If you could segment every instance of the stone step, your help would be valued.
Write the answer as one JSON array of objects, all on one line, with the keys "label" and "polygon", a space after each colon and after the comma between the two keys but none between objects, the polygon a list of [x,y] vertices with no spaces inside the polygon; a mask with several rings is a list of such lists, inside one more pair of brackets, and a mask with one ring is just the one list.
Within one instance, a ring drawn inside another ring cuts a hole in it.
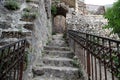
[{"label": "stone step", "polygon": [[32,30],[33,31],[35,27],[34,24],[35,23],[28,23],[23,26],[23,27],[28,30]]},{"label": "stone step", "polygon": [[2,31],[2,33],[1,37],[4,38],[24,38],[32,35],[32,34],[29,30],[28,32],[16,31],[9,31],[5,30],[7,31]]},{"label": "stone step", "polygon": [[[49,66],[44,66],[40,67],[38,69],[34,70],[34,74],[36,75],[40,73],[43,71],[44,73],[44,75],[49,76],[47,77],[54,76],[55,77],[64,79],[69,80],[79,80],[80,76],[79,75],[79,69],[77,68],[67,67],[63,67]],[[35,74],[36,72],[37,74]],[[38,75],[38,76],[39,76],[40,75]]]},{"label": "stone step", "polygon": [[66,41],[58,40],[54,40],[52,41],[47,45],[50,46],[56,46],[63,47],[67,47],[68,45],[64,42]]},{"label": "stone step", "polygon": [[52,36],[52,39],[55,40],[63,40],[63,34],[58,34],[60,33],[57,34]]},{"label": "stone step", "polygon": [[46,46],[45,45],[44,50],[53,50],[66,51],[70,51],[70,48],[66,47],[53,46]]},{"label": "stone step", "polygon": [[5,39],[1,39],[0,42],[0,46],[2,46],[15,42],[19,40],[20,39],[14,38],[3,38]]},{"label": "stone step", "polygon": [[39,76],[41,77],[36,77],[33,79],[31,80],[65,80],[63,79],[62,79],[55,77],[50,76],[52,77],[43,76]]},{"label": "stone step", "polygon": [[44,57],[42,60],[45,65],[54,66],[62,67],[61,66],[63,67],[64,66],[68,67],[66,66],[71,67],[73,67],[73,60],[68,58],[60,57]]},{"label": "stone step", "polygon": [[53,51],[49,50],[44,50],[45,56],[51,56],[60,57],[64,57],[73,58],[74,54],[73,52],[69,51],[59,51],[51,50]]}]

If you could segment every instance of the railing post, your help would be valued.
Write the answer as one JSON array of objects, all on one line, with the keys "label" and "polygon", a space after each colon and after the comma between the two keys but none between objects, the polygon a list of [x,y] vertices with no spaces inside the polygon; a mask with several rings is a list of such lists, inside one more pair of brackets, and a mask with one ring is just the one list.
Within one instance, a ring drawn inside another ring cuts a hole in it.
[{"label": "railing post", "polygon": [[[90,54],[87,48],[87,68],[88,80],[92,80],[90,78],[91,74],[90,65]],[[88,44],[89,36],[90,35],[86,34],[86,47],[88,47]]]},{"label": "railing post", "polygon": [[[117,46],[118,58],[119,62],[118,64],[120,67],[120,47],[118,43],[117,42]],[[120,79],[120,76],[117,77]],[[119,72],[118,71],[118,73],[119,73]]]},{"label": "railing post", "polygon": [[[69,31],[69,33],[71,40],[71,46],[72,50],[77,52],[78,53],[79,50],[77,49],[75,50],[75,49],[78,45],[76,44],[78,44],[82,47],[84,48],[85,52],[83,56],[84,56],[84,61],[81,60],[83,60],[82,58],[82,54],[79,54],[81,56],[77,56],[81,59],[80,61],[84,63],[85,70],[87,75],[87,80],[101,80],[103,79],[108,80],[110,76],[111,80],[112,80],[116,79],[114,80],[120,79],[119,73],[120,73],[119,69],[120,63],[120,41],[107,38],[98,36],[96,35],[89,34],[77,31],[71,31],[73,30]],[[112,76],[110,75],[111,73],[112,75]],[[75,40],[76,42],[73,41]],[[80,53],[81,53],[81,51],[79,52]]]},{"label": "railing post", "polygon": [[23,57],[22,60],[20,63],[20,73],[19,80],[22,80],[23,72]]},{"label": "railing post", "polygon": [[19,80],[22,80],[23,75],[23,71],[24,65],[23,66],[24,62],[25,53],[26,41],[26,40],[25,40],[20,44],[23,44],[22,48],[23,46],[23,49],[21,54],[22,56],[21,55],[20,67],[20,73]]},{"label": "railing post", "polygon": [[22,80],[23,76],[23,72],[24,64],[23,66],[24,63],[25,53],[26,41],[25,39],[23,42],[20,43],[24,46],[22,46],[23,48],[21,55],[22,54],[20,65],[20,73],[19,80]]},{"label": "railing post", "polygon": [[75,54],[75,49],[76,45],[75,40],[73,42],[73,50]]}]

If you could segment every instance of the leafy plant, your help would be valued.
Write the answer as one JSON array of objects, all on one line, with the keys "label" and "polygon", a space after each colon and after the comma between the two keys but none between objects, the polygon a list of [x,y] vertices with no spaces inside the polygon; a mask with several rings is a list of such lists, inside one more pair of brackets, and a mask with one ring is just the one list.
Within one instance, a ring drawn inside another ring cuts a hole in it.
[{"label": "leafy plant", "polygon": [[50,41],[49,39],[46,44],[47,45],[49,45]]},{"label": "leafy plant", "polygon": [[51,12],[54,16],[57,12],[57,9],[55,5],[52,5],[51,8]]},{"label": "leafy plant", "polygon": [[24,8],[23,11],[28,12],[32,11],[29,9],[31,8]]},{"label": "leafy plant", "polygon": [[[119,72],[120,68],[119,66],[120,64],[119,62],[120,62],[118,55],[117,55],[113,53],[112,52],[112,57],[115,69],[116,68]],[[118,72],[116,72],[115,75],[116,77],[120,78],[120,73]]]},{"label": "leafy plant", "polygon": [[32,13],[26,12],[22,15],[22,18],[26,20],[31,20],[29,21],[36,19],[37,18],[37,14],[36,13]]},{"label": "leafy plant", "polygon": [[112,28],[112,32],[110,33],[117,33],[120,38],[120,0],[119,0],[113,4],[113,7],[107,9],[106,13],[104,15],[105,18],[108,19],[108,24],[104,27],[107,28]]},{"label": "leafy plant", "polygon": [[22,17],[27,18],[29,17],[30,13],[26,12],[22,15]]},{"label": "leafy plant", "polygon": [[63,35],[64,40],[67,36],[67,34],[65,32]]},{"label": "leafy plant", "polygon": [[28,52],[26,52],[24,56],[24,64],[23,62],[24,66],[24,70],[26,70],[28,65]]},{"label": "leafy plant", "polygon": [[20,8],[20,6],[18,2],[14,0],[8,0],[5,4],[4,6],[9,10],[16,10]]},{"label": "leafy plant", "polygon": [[33,0],[26,0],[26,2],[31,2]]},{"label": "leafy plant", "polygon": [[[84,78],[84,77],[81,65],[80,64],[79,59],[76,57],[74,57],[73,59],[73,63],[72,61],[73,66],[78,68],[79,70],[79,77]],[[83,80],[84,80],[84,79],[83,78]]]},{"label": "leafy plant", "polygon": [[52,35],[56,35],[56,32],[52,32]]}]

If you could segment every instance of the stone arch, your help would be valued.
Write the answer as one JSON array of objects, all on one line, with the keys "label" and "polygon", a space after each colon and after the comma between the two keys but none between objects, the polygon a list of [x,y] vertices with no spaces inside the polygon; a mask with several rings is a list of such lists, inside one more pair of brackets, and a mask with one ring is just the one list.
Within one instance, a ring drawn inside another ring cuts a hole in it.
[{"label": "stone arch", "polygon": [[57,5],[57,12],[54,16],[53,14],[53,33],[64,33],[66,30],[66,14],[68,11],[68,7],[63,3],[61,3]]}]

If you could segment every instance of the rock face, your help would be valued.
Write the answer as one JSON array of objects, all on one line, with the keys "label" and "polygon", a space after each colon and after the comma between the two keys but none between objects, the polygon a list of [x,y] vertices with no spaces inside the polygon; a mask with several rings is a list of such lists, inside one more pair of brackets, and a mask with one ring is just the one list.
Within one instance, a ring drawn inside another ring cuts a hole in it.
[{"label": "rock face", "polygon": [[111,29],[103,29],[103,27],[107,24],[107,20],[101,15],[81,15],[81,13],[77,13],[73,14],[75,12],[71,10],[73,9],[70,9],[68,14],[67,15],[66,19],[67,29],[78,30],[83,32],[92,34],[100,36],[107,37],[115,39],[119,39],[117,35],[115,34],[110,35]]},{"label": "rock face", "polygon": [[[15,11],[10,11],[5,8],[4,9],[4,4],[0,3],[1,4],[3,5],[0,5],[0,28],[2,32],[2,38],[18,38],[18,39],[27,37],[31,37],[33,39],[30,44],[34,47],[35,47],[36,54],[39,54],[40,53],[43,45],[45,45],[45,44],[50,36],[51,30],[51,21],[50,23],[51,11],[50,7],[51,5],[51,1],[49,0],[36,0],[29,3],[27,3],[23,0],[19,0],[17,1],[21,3],[20,8],[19,10]],[[36,20],[31,20],[33,21],[27,20],[29,21],[23,20],[21,22],[21,18],[26,15],[27,15],[25,11],[25,7],[27,9],[29,9],[29,13],[32,14],[33,14],[33,11],[35,16],[36,16]],[[44,37],[43,35],[44,33]],[[39,43],[39,47],[38,45]]]},{"label": "rock face", "polygon": [[102,14],[102,16],[105,12],[105,6],[100,6],[97,11],[96,14],[98,15]]},{"label": "rock face", "polygon": [[78,0],[78,4],[77,2],[78,6],[78,12],[81,14],[85,14],[86,12],[86,3],[85,5],[84,1]]},{"label": "rock face", "polygon": [[70,6],[68,7],[72,7],[75,8],[76,6],[76,0],[61,0],[60,1],[65,3],[65,4]]},{"label": "rock face", "polygon": [[[0,42],[0,46],[2,46],[9,43],[16,41],[23,38],[27,38],[27,40],[30,45],[28,51],[30,53],[28,59],[29,57],[29,62],[30,66],[28,66],[28,70],[30,71],[25,72],[24,79],[25,80],[31,80],[29,79],[32,75],[28,72],[32,72],[32,65],[35,65],[37,60],[39,59],[42,54],[41,53],[43,49],[43,45],[44,47],[50,38],[51,40],[51,30],[52,32],[51,23],[51,19],[50,21],[51,15],[51,0],[34,0],[28,3],[26,3],[26,0],[17,0],[20,4],[20,9],[16,11],[12,11],[8,10],[4,7],[4,2],[0,2],[0,34],[1,38]],[[28,14],[24,14],[26,13],[33,14],[34,20],[22,20],[23,15],[24,16],[27,17]],[[26,75],[27,73],[28,75],[28,76]]]},{"label": "rock face", "polygon": [[[45,46],[47,42],[51,39],[51,24],[50,20],[51,16],[51,11],[50,13],[51,9],[50,7],[51,5],[51,0],[37,0],[37,3],[39,4],[34,4],[32,5],[37,5],[38,14],[40,14],[36,17],[38,18],[34,21],[34,27],[33,25],[34,29],[33,27],[32,38],[31,42],[32,46],[33,54],[31,54],[35,56],[31,58],[34,58],[32,59],[31,60],[33,63],[33,65],[36,65],[39,58],[41,57],[42,53],[41,53],[43,49],[43,46]],[[32,60],[34,59],[34,63]],[[30,80],[31,76],[30,78],[27,79]]]},{"label": "rock face", "polygon": [[11,24],[8,22],[0,22],[0,28],[3,29],[7,29],[11,27]]},{"label": "rock face", "polygon": [[88,12],[88,14],[101,15],[103,15],[105,12],[105,6],[96,5],[86,4],[86,8]]},{"label": "rock face", "polygon": [[83,1],[78,0],[78,11],[77,11],[73,8],[69,8],[69,12],[67,13],[66,20],[67,29],[69,30],[69,29],[82,31],[83,32],[92,34],[96,35],[110,38],[115,39],[119,39],[117,35],[115,34],[110,35],[111,29],[103,29],[103,27],[107,24],[107,20],[103,17],[104,16],[100,14],[104,14],[105,10],[104,6],[94,5],[85,4]]}]

